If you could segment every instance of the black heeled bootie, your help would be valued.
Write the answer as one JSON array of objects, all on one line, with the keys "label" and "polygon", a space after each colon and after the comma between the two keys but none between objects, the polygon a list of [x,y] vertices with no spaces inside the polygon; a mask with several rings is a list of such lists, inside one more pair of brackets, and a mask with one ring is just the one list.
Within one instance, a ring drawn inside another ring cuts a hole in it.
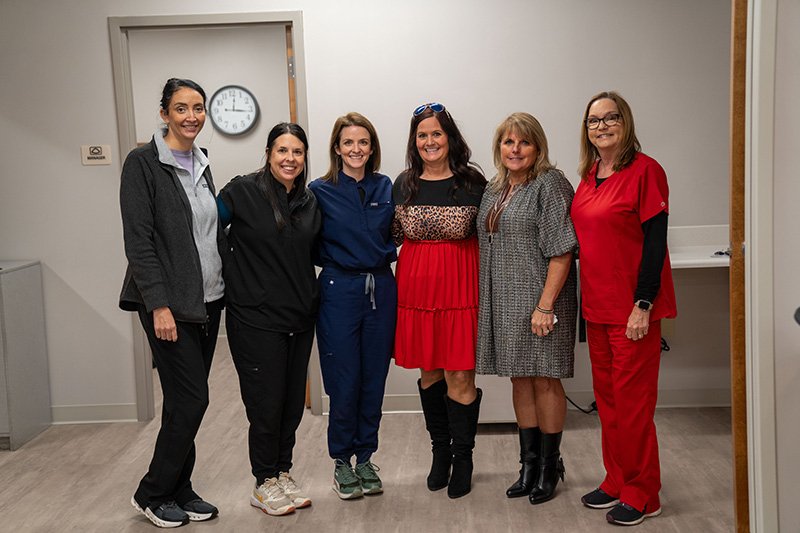
[{"label": "black heeled bootie", "polygon": [[539,427],[519,429],[520,455],[520,460],[521,466],[519,479],[507,489],[506,496],[510,498],[520,497],[529,495],[537,479],[538,469],[538,465],[537,460],[540,446],[541,434]]},{"label": "black heeled bootie", "polygon": [[451,439],[449,427],[447,407],[445,401],[447,390],[446,382],[443,378],[426,389],[421,388],[421,379],[417,382],[427,430],[430,435],[432,447],[432,462],[429,474],[427,478],[427,488],[432,491],[440,490],[448,485],[452,460]]},{"label": "black heeled bootie", "polygon": [[448,497],[453,498],[459,498],[471,492],[471,480],[473,469],[472,455],[475,443],[480,404],[482,396],[482,390],[477,388],[477,396],[473,402],[468,405],[458,403],[447,397],[446,401],[450,431],[452,438],[452,446],[453,456],[452,471],[448,487]]},{"label": "black heeled bootie", "polygon": [[542,433],[538,460],[538,473],[536,482],[529,496],[530,504],[539,504],[548,501],[554,497],[559,478],[563,481],[565,477],[565,470],[563,462],[560,455],[560,444],[562,436],[562,432],[552,434]]}]

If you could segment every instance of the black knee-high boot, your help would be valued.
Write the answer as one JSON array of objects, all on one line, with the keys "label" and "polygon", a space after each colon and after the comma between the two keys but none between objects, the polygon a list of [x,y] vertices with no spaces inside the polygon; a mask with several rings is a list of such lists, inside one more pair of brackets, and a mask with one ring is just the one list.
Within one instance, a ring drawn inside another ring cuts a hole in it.
[{"label": "black knee-high boot", "polygon": [[565,476],[565,470],[563,462],[560,455],[560,444],[562,436],[562,432],[550,434],[541,433],[541,443],[538,461],[538,476],[535,484],[529,496],[530,504],[538,504],[548,501],[554,497],[559,478],[563,481]]},{"label": "black knee-high boot", "polygon": [[467,405],[460,404],[447,397],[446,401],[450,431],[453,440],[452,444],[453,458],[452,471],[448,487],[448,497],[457,498],[468,494],[471,489],[471,480],[473,469],[472,455],[475,443],[480,404],[482,396],[482,390],[477,388],[477,397],[471,404]]},{"label": "black knee-high boot", "polygon": [[519,479],[511,486],[507,489],[506,493],[507,497],[512,498],[520,497],[529,495],[533,487],[537,480],[538,468],[538,464],[537,460],[539,452],[541,437],[541,432],[538,426],[533,428],[519,428],[520,454],[520,460],[521,466]]},{"label": "black knee-high boot", "polygon": [[421,379],[417,382],[427,430],[430,435],[432,446],[432,462],[430,472],[427,478],[427,488],[432,491],[440,490],[448,485],[452,460],[451,439],[448,420],[448,415],[445,400],[448,388],[443,378],[426,389],[421,388]]}]

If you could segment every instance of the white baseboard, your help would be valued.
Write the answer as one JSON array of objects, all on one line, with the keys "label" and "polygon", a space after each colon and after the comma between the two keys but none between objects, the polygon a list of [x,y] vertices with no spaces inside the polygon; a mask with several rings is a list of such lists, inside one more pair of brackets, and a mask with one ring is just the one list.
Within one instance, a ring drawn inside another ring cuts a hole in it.
[{"label": "white baseboard", "polygon": [[[681,390],[660,390],[657,408],[731,407],[731,389],[685,389]],[[404,413],[421,413],[421,408],[419,396],[415,394],[393,394],[385,396],[383,404],[383,414]],[[482,410],[479,423],[500,423],[515,422],[513,408],[510,395],[507,400],[507,407],[494,402],[494,409]],[[569,391],[568,395],[572,401],[584,408],[589,408],[594,399],[593,391]],[[322,398],[323,415],[327,415],[329,411],[329,397],[325,394]],[[568,404],[568,409],[575,409],[572,405]]]},{"label": "white baseboard", "polygon": [[137,412],[136,403],[128,404],[88,405],[77,405],[55,406],[51,406],[52,418],[53,425],[62,424],[84,424],[93,423],[126,422],[137,421]]}]

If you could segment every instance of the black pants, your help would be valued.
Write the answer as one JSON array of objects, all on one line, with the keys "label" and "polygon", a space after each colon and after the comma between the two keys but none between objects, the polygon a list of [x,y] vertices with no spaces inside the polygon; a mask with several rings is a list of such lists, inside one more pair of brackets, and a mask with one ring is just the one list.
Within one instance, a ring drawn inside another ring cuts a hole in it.
[{"label": "black pants", "polygon": [[229,344],[233,360],[239,376],[241,394],[249,423],[249,452],[252,472],[259,484],[270,477],[277,477],[280,472],[289,472],[292,466],[292,454],[295,441],[295,434],[303,416],[308,363],[313,340],[313,330],[293,333],[272,332],[252,327],[226,313],[226,326]]},{"label": "black pants", "polygon": [[203,324],[176,321],[178,338],[176,342],[160,340],[155,336],[152,314],[140,309],[139,316],[149,342],[157,368],[163,394],[163,401],[161,425],[148,471],[142,479],[134,496],[140,506],[156,507],[165,502],[174,501],[181,505],[198,497],[192,489],[191,480],[196,454],[194,440],[209,402],[208,378],[216,343],[223,305],[222,300],[206,304],[207,322]]}]

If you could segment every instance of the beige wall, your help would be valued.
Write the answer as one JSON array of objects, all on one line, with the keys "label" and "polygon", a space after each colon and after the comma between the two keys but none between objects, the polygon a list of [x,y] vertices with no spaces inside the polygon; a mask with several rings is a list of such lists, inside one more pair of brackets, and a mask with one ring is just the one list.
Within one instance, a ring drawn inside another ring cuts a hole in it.
[{"label": "beige wall", "polygon": [[[575,182],[578,124],[587,98],[600,89],[617,88],[632,102],[643,147],[666,167],[672,190],[671,225],[727,224],[727,134],[729,6],[726,0],[664,2],[660,0],[550,1],[543,0],[362,2],[313,0],[279,1],[238,0],[222,4],[213,0],[86,0],[79,2],[4,0],[0,3],[0,63],[3,67],[0,100],[0,258],[38,258],[43,262],[54,415],[59,420],[135,418],[131,318],[115,306],[124,267],[117,197],[120,160],[118,146],[107,17],[231,11],[303,10],[312,173],[321,174],[327,166],[325,146],[333,119],[347,110],[358,110],[370,117],[380,132],[386,173],[396,175],[402,168],[410,109],[425,101],[443,101],[461,125],[479,163],[491,175],[490,139],[495,125],[509,112],[523,109],[539,116],[549,136],[553,157]],[[115,153],[112,166],[82,167],[79,161],[79,144],[110,144]],[[414,374],[393,370],[389,393],[413,393]],[[586,367],[582,367],[572,387],[588,389]],[[692,350],[691,336],[681,343]]]}]

